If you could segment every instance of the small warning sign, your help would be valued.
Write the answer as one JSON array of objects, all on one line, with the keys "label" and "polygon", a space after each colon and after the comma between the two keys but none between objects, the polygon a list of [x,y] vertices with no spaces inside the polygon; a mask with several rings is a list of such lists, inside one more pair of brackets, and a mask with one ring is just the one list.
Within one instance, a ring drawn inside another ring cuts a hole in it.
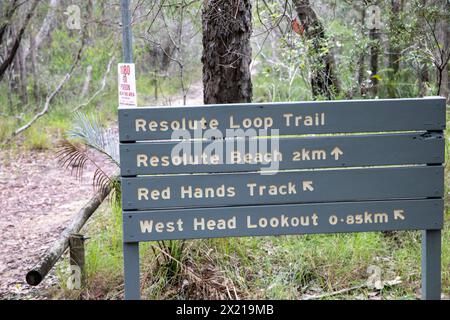
[{"label": "small warning sign", "polygon": [[118,88],[119,102],[119,106],[126,106],[137,107],[137,95],[136,90],[135,69],[135,65],[132,63],[119,63],[118,66]]}]

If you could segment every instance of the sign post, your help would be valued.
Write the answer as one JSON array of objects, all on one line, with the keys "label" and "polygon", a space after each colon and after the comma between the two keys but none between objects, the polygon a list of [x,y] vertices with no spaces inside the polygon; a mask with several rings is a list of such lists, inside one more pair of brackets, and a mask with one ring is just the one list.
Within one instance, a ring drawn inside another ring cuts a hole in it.
[{"label": "sign post", "polygon": [[436,230],[426,230],[422,231],[422,298],[426,300],[439,300],[441,295],[441,229]]},{"label": "sign post", "polygon": [[[128,243],[124,241],[123,246],[124,265],[125,299],[132,300],[140,299],[140,292],[139,259],[139,242],[134,242]],[[132,32],[131,23],[130,0],[121,0],[122,33],[123,55],[124,65],[133,66],[133,82],[134,86],[134,70],[132,48]],[[135,94],[134,98],[126,99],[128,98],[123,98],[127,103],[127,100],[131,100],[131,105],[135,104],[137,107],[136,96]],[[119,106],[123,102],[119,95]],[[119,78],[119,93],[121,90],[120,85],[121,81]],[[119,76],[121,72],[119,64]],[[131,86],[129,92],[133,92]],[[133,91],[136,93],[135,86]]]},{"label": "sign post", "polygon": [[445,98],[435,97],[424,99],[402,99],[215,105],[183,107],[119,107],[119,125],[122,189],[124,258],[125,268],[125,299],[140,299],[139,268],[139,242],[150,241],[203,238],[385,231],[392,230],[423,230],[422,269],[422,299],[439,299],[441,290],[441,230],[443,226],[444,160]]}]

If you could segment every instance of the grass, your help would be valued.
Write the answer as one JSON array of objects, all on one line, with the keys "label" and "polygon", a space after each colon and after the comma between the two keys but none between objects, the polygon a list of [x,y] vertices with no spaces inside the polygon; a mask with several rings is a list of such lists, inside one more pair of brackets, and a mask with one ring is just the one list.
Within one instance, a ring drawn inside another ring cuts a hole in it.
[{"label": "grass", "polygon": [[29,150],[46,150],[51,148],[51,139],[49,138],[49,134],[47,129],[41,125],[31,126],[27,131],[24,132],[24,147]]},{"label": "grass", "polygon": [[88,230],[85,235],[87,239],[85,243],[85,281],[86,285],[80,290],[72,290],[68,288],[67,284],[70,275],[69,271],[68,258],[62,259],[57,268],[57,275],[60,280],[59,283],[60,287],[51,290],[50,294],[53,298],[84,299],[96,299],[100,297],[108,299],[115,298],[116,294],[120,293],[122,278],[122,249],[121,226],[121,209],[116,205],[110,205],[113,203],[104,202],[98,210],[97,214],[90,220],[85,228]]},{"label": "grass", "polygon": [[[174,253],[181,245],[181,241],[165,242],[166,246],[174,248],[171,253],[175,260],[167,261],[163,259],[157,242],[141,244],[141,269],[143,297],[149,299],[201,299],[218,298],[225,299],[238,297],[244,299],[301,299],[311,295],[320,295],[348,288],[363,286],[369,278],[368,267],[374,266],[379,268],[382,281],[391,281],[399,277],[402,282],[378,291],[364,287],[324,298],[329,299],[368,299],[370,295],[385,299],[417,299],[420,295],[420,264],[421,248],[420,231],[401,231],[390,233],[368,233],[244,238],[211,239],[186,241],[183,252]],[[88,237],[86,259],[86,285],[81,291],[73,292],[62,286],[62,297],[81,298],[85,299],[122,298],[122,261],[120,209],[115,205],[110,210],[105,206],[89,224],[85,233]],[[446,226],[443,232],[442,272],[443,292],[448,298],[450,294],[450,234],[449,230],[450,216],[448,211],[445,216]],[[66,266],[59,274],[62,284],[66,283],[68,275]]]},{"label": "grass", "polygon": [[10,118],[2,117],[0,117],[0,142],[6,140],[10,135],[12,131],[13,133],[15,123],[14,119]]},{"label": "grass", "polygon": [[[77,107],[77,103],[72,103],[62,100],[56,100],[48,113],[36,121],[34,124],[13,140],[5,148],[14,148],[18,143],[27,150],[41,150],[52,149],[54,143],[63,137],[65,131],[71,128],[71,123],[72,111]],[[103,106],[99,108],[96,101],[83,109],[83,112],[90,113],[95,113],[98,118],[104,123],[108,123],[117,118],[117,109],[115,93],[111,91],[106,93],[101,100]],[[0,144],[9,139],[14,131],[29,121],[34,116],[30,113],[22,115],[20,120],[11,116],[0,118]]]}]

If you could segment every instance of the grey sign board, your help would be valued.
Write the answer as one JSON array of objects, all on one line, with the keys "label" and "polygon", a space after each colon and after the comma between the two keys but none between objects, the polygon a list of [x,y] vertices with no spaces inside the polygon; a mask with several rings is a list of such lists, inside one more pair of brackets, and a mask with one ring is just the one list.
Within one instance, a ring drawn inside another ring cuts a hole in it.
[{"label": "grey sign board", "polygon": [[[423,230],[422,253],[422,290],[424,299],[440,299],[440,272],[441,230],[443,226],[444,160],[445,99],[437,97],[422,99],[403,99],[241,104],[180,107],[119,108],[119,121],[125,269],[125,294],[127,299],[139,299],[139,241],[204,238],[402,230]],[[237,139],[233,133],[226,133],[227,129],[255,129],[256,135]],[[223,136],[197,136],[199,128],[223,133]],[[264,150],[250,148],[256,142],[269,141]],[[200,153],[215,144],[223,153]],[[177,129],[186,129],[189,135],[180,136]],[[273,171],[262,172],[264,168],[270,170],[274,161],[278,164]],[[232,147],[230,141],[236,146],[240,143],[244,150]]]},{"label": "grey sign board", "polygon": [[121,141],[156,140],[171,139],[173,131],[179,129],[186,129],[193,134],[195,128],[217,129],[223,132],[227,129],[278,129],[280,135],[365,132],[424,130],[443,130],[445,126],[445,99],[439,97],[426,99],[400,99],[336,101],[237,104],[179,107],[163,107],[119,108],[119,136]]},{"label": "grey sign board", "polygon": [[296,234],[351,232],[402,230],[441,229],[443,222],[443,199],[438,199],[418,200],[380,201],[323,203],[282,205],[245,206],[229,207],[162,210],[129,212],[124,215],[124,242],[164,240],[245,236],[258,236]]},{"label": "grey sign board", "polygon": [[[180,141],[145,142],[132,144],[124,143],[120,144],[120,152],[122,176],[128,176],[170,173],[199,173],[259,171],[262,167],[268,169],[277,161],[279,169],[301,169],[343,167],[418,164],[438,164],[444,162],[444,138],[442,133],[429,133],[408,133],[386,134],[329,136],[294,138],[280,138],[276,146],[270,139],[249,139],[241,140],[235,139],[208,141],[183,141],[181,145],[190,153],[183,153],[171,154]],[[212,148],[222,151],[208,156],[205,151]],[[237,148],[240,143],[245,144],[243,152]],[[267,142],[266,151],[258,147]],[[197,154],[194,150],[202,150]]]},{"label": "grey sign board", "polygon": [[185,207],[206,207],[242,205],[293,203],[387,199],[443,197],[443,176],[444,172],[442,166],[418,166],[416,167],[384,168],[364,168],[329,170],[279,172],[274,175],[263,175],[256,173],[177,175],[146,176],[134,178],[122,178],[123,209],[128,210],[140,210],[162,208]]}]

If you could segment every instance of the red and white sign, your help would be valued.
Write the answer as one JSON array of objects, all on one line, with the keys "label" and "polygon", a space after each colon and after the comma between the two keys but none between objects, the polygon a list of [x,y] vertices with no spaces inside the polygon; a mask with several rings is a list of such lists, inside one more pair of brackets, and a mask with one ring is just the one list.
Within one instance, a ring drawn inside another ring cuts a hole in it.
[{"label": "red and white sign", "polygon": [[137,94],[136,90],[135,69],[135,65],[132,63],[118,63],[118,88],[119,102],[119,106],[128,106],[137,107]]}]

